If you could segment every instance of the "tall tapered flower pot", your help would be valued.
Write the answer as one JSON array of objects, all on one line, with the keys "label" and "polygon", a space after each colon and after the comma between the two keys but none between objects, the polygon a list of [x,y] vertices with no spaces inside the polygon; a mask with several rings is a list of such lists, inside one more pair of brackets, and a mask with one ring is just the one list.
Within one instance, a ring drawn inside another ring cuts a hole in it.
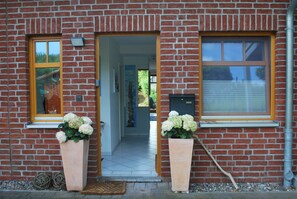
[{"label": "tall tapered flower pot", "polygon": [[88,161],[89,141],[87,140],[80,140],[80,141],[76,143],[71,140],[66,141],[68,142],[62,143],[60,145],[61,151],[63,164],[63,168],[66,182],[66,187],[68,191],[82,191],[86,185],[87,183],[87,173]]},{"label": "tall tapered flower pot", "polygon": [[169,147],[170,163],[171,175],[172,191],[177,192],[189,192],[190,173],[191,171],[192,156],[194,140],[192,139],[177,139],[169,138]]}]

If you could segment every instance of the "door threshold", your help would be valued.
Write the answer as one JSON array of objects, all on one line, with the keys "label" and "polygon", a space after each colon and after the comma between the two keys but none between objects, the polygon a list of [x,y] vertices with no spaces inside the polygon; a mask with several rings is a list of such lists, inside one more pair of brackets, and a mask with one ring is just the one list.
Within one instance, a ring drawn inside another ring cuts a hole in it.
[{"label": "door threshold", "polygon": [[156,182],[162,182],[162,179],[158,176],[98,176],[97,179],[97,181],[117,181],[134,182],[144,182],[142,183],[149,182],[153,183]]}]

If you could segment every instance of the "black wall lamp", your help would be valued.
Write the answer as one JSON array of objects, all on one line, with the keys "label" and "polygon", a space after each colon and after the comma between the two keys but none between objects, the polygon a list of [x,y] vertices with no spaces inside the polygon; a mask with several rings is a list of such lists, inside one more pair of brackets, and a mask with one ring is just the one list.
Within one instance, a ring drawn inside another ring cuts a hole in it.
[{"label": "black wall lamp", "polygon": [[82,37],[71,37],[71,42],[74,47],[83,47],[85,43],[84,40],[84,38]]}]

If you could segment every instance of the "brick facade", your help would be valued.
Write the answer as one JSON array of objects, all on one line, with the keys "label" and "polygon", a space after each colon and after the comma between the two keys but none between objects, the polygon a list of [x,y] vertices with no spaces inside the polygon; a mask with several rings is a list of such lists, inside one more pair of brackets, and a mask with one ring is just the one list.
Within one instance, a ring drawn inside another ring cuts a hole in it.
[{"label": "brick facade", "polygon": [[[53,35],[61,35],[63,44],[63,86],[64,112],[85,113],[95,121],[96,114],[95,71],[95,38],[97,33],[148,32],[160,32],[160,38],[161,94],[160,108],[162,121],[166,118],[169,110],[169,101],[168,94],[174,93],[179,94],[196,93],[196,112],[198,116],[199,98],[199,45],[198,41],[199,33],[207,31],[218,32],[222,31],[233,32],[275,32],[276,37],[275,58],[275,110],[276,120],[280,122],[280,128],[207,128],[198,130],[199,136],[215,156],[222,167],[233,175],[238,182],[281,182],[283,174],[283,161],[285,109],[285,78],[286,53],[285,36],[286,10],[290,2],[289,0],[154,0],[77,0],[35,1],[10,0],[0,2],[0,151],[0,180],[11,179],[32,179],[39,171],[61,171],[62,167],[59,152],[60,147],[55,137],[56,129],[26,129],[25,124],[30,121],[29,72],[28,40],[30,36]],[[214,165],[197,142],[194,148],[193,162],[191,178],[192,182],[225,182],[229,181]],[[89,163],[89,177],[96,177],[97,171],[97,136],[95,132],[91,139]],[[170,177],[170,172],[167,139],[162,137],[161,144],[161,177]],[[70,42],[70,37],[81,34],[86,40],[86,45],[82,48],[74,48]],[[293,134],[293,172],[297,170],[297,134]],[[84,102],[75,102],[75,95],[84,95]],[[297,130],[297,117],[294,111],[294,132]],[[297,93],[296,87],[293,92]]]}]

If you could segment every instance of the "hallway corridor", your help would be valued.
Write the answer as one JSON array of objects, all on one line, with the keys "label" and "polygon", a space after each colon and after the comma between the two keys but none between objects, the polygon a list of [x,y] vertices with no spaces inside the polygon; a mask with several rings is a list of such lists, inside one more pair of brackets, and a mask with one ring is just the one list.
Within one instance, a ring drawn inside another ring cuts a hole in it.
[{"label": "hallway corridor", "polygon": [[150,121],[150,136],[127,136],[123,137],[121,142],[116,149],[112,155],[105,155],[101,157],[105,159],[103,159],[102,164],[102,176],[118,176],[144,177],[148,177],[157,176],[155,169],[155,156],[157,152],[157,139],[156,135],[157,129],[157,121]]}]

